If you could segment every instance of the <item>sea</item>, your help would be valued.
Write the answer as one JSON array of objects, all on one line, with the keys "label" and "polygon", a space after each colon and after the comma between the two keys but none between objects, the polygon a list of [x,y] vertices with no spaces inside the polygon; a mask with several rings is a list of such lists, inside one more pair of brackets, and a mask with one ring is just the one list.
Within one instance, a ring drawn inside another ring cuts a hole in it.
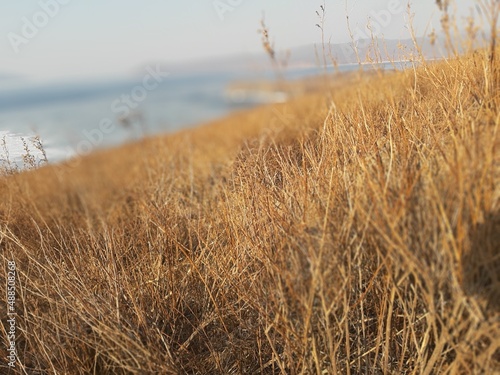
[{"label": "sea", "polygon": [[[140,89],[144,85],[142,79],[106,80],[88,80],[84,82],[61,82],[39,83],[0,81],[0,166],[8,160],[22,168],[22,156],[29,151],[40,163],[44,156],[35,146],[37,138],[41,141],[48,163],[57,163],[98,149],[111,147],[152,135],[165,134],[223,117],[235,111],[260,105],[265,102],[282,101],[283,95],[261,95],[247,96],[242,100],[235,100],[226,93],[231,82],[260,79],[272,79],[272,71],[256,74],[223,72],[207,74],[169,75],[152,89]],[[288,70],[286,79],[296,79],[319,74],[323,71],[317,68]],[[357,64],[340,66],[342,71],[358,69]],[[387,63],[383,68],[392,69]]]}]

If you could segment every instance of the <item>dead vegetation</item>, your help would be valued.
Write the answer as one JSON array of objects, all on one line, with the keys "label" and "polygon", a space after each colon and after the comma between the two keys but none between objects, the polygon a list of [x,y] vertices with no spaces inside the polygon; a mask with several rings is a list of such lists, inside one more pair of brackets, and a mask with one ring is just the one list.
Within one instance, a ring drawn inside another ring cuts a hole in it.
[{"label": "dead vegetation", "polygon": [[[52,166],[0,180],[0,248],[4,266],[0,272],[4,285],[9,259],[17,263],[18,367],[20,373],[173,374],[247,373],[252,374],[438,374],[483,374],[500,372],[500,238],[499,69],[492,69],[489,51],[484,50],[383,77],[373,76],[333,90],[328,99],[318,92],[288,102],[241,113],[201,128],[91,155],[75,166]],[[5,320],[0,355],[6,357]],[[2,361],[3,374],[9,372]]]}]

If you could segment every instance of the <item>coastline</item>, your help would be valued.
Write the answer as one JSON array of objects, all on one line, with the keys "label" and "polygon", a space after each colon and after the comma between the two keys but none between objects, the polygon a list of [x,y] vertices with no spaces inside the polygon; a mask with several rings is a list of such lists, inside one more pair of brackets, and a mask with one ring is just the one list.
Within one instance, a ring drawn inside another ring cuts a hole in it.
[{"label": "coastline", "polygon": [[[90,142],[92,151],[114,147],[146,137],[167,134],[225,117],[241,110],[277,102],[284,102],[298,96],[324,89],[324,72],[319,68],[296,69],[288,72],[289,79],[278,83],[273,76],[262,78],[246,76],[207,76],[200,87],[193,78],[173,79],[167,80],[156,92],[152,92],[145,102],[130,114],[125,123],[110,108],[127,85],[116,83],[111,87],[86,85],[83,92],[79,93],[78,85],[57,85],[57,91],[48,95],[55,98],[64,97],[65,90],[69,90],[68,95],[77,98],[83,95],[81,102],[68,100],[30,107],[22,107],[12,112],[0,112],[0,131],[9,134],[9,144],[14,144],[9,153],[13,160],[20,161],[25,151],[23,147],[19,147],[20,140],[13,140],[14,136],[28,139],[38,135],[45,147],[49,163],[58,163],[83,154],[77,150],[80,142]],[[97,130],[100,121],[107,118],[114,122],[114,130],[112,134],[104,134],[98,142],[90,135]],[[358,70],[356,66],[346,65],[340,67],[339,73],[327,72],[336,76],[335,80],[344,80]],[[27,94],[29,102],[37,99],[31,94]],[[0,158],[5,158],[5,150],[0,149]],[[22,94],[18,93],[18,104],[22,104]],[[371,70],[363,73],[370,74]],[[15,132],[8,130],[15,128]],[[52,90],[48,85],[47,90]]]}]

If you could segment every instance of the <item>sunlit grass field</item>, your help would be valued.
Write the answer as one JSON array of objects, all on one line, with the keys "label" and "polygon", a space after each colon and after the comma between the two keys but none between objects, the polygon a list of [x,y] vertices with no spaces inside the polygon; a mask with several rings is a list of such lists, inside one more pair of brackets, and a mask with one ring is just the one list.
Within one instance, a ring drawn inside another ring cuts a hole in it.
[{"label": "sunlit grass field", "polygon": [[[223,120],[161,138],[148,139],[122,148],[98,152],[77,161],[0,178],[0,216],[1,282],[7,284],[7,261],[16,261],[16,290],[18,372],[30,374],[239,374],[500,374],[500,68],[487,49],[461,56],[399,72],[352,75],[348,81],[329,77],[330,83],[284,103],[241,112]],[[6,358],[8,324],[3,321],[0,357]],[[0,310],[5,318],[8,298],[2,293]],[[0,359],[0,373],[9,373],[6,361]]]}]

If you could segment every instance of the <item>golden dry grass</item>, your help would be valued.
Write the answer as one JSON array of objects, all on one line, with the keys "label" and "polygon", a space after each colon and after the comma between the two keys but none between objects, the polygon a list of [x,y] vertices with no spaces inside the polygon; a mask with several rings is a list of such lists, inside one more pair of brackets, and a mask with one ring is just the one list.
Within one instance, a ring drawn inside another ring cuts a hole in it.
[{"label": "golden dry grass", "polygon": [[[168,374],[221,374],[232,373],[265,374],[482,374],[500,372],[500,231],[499,76],[490,67],[487,52],[482,52],[386,76],[374,76],[335,88],[329,95],[315,92],[286,103],[243,112],[206,126],[91,155],[75,166],[52,166],[0,180],[0,217],[1,281],[5,284],[8,259],[17,261],[18,370],[30,374]],[[6,358],[5,320],[0,356]],[[1,361],[2,374],[8,372],[5,361]],[[5,295],[0,310],[5,317]]]}]

